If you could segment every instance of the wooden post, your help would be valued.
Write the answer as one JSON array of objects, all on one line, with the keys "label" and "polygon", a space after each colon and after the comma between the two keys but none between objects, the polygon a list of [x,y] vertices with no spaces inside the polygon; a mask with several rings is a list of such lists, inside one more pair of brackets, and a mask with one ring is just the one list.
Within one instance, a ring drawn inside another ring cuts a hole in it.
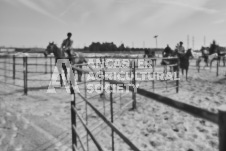
[{"label": "wooden post", "polygon": [[13,78],[15,81],[15,55],[13,55]]},{"label": "wooden post", "polygon": [[179,91],[179,78],[178,80],[179,76],[179,68],[180,70],[179,65],[179,57],[177,60],[177,75],[176,88],[176,93],[180,92]]},{"label": "wooden post", "polygon": [[218,117],[219,115],[218,119],[219,125],[219,151],[226,151],[226,106],[224,105],[220,107],[219,110]]},{"label": "wooden post", "polygon": [[[111,85],[110,87],[110,98],[111,112],[111,120],[112,124],[114,121],[114,117],[112,116],[114,116],[113,111],[113,91],[112,93],[113,90]],[[116,150],[114,148],[114,131],[112,128],[112,151]]]},{"label": "wooden post", "polygon": [[23,66],[24,80],[24,94],[27,95],[27,57],[23,57]]}]

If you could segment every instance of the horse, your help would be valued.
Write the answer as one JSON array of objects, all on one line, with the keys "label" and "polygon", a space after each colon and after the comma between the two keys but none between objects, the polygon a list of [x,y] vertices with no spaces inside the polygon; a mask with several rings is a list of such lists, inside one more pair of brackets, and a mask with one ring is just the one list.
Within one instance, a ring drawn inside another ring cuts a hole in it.
[{"label": "horse", "polygon": [[216,61],[218,57],[218,54],[216,53],[212,53],[214,54],[208,55],[208,57],[206,61],[203,57],[203,56],[198,57],[198,59],[196,61],[196,65],[198,72],[200,69],[200,64],[203,59],[205,60],[203,61],[206,63],[204,67],[203,66],[203,70],[206,66],[207,68],[209,63],[210,63],[210,70],[212,67],[212,63],[215,59]]},{"label": "horse", "polygon": [[[81,69],[82,71],[82,63],[87,63],[87,62],[83,54],[78,52],[74,52],[73,50],[68,51],[68,57],[66,57],[64,53],[61,49],[57,47],[57,45],[52,42],[53,43],[49,43],[45,52],[44,53],[45,56],[50,55],[48,54],[53,53],[55,57],[55,63],[56,63],[58,59],[69,59],[70,63],[71,63],[73,72],[77,69],[78,77],[77,81],[79,82],[83,81],[81,79],[83,71],[82,73]],[[62,66],[67,80],[67,71],[66,66],[63,62]],[[90,65],[88,64],[86,65],[89,67],[94,73],[94,71]],[[62,85],[62,76],[60,75],[61,87]]]},{"label": "horse", "polygon": [[210,48],[208,47],[201,47],[201,50],[200,50],[202,54],[202,56],[198,57],[197,61],[196,59],[196,65],[199,72],[200,66],[200,64],[203,59],[205,63],[205,66],[202,68],[208,67],[209,62],[210,64],[210,70],[212,67],[212,62],[215,60],[219,61],[220,59],[219,55],[221,55],[220,52],[219,46],[215,46],[217,47],[213,50],[211,50],[212,53],[210,54]]},{"label": "horse", "polygon": [[204,66],[208,66],[209,57],[208,59],[209,52],[209,49],[211,48],[207,47],[203,47],[202,45],[200,52],[201,50],[202,56],[200,56],[200,58],[204,58],[204,62],[207,64]]},{"label": "horse", "polygon": [[183,76],[184,74],[184,69],[186,72],[186,81],[187,79],[188,72],[189,66],[189,59],[190,57],[194,58],[193,53],[192,55],[191,49],[188,49],[186,53],[184,54],[177,53],[177,55],[179,59],[180,68],[183,69],[181,71]]},{"label": "horse", "polygon": [[83,72],[81,71],[82,69],[83,63],[86,63],[89,68],[94,72],[94,71],[90,65],[89,65],[87,60],[85,58],[84,54],[80,52],[76,52],[71,49],[68,54],[69,59],[71,63],[73,66],[73,68],[77,70],[78,76],[78,82],[79,82],[83,81],[81,79]]},{"label": "horse", "polygon": [[[46,57],[51,53],[53,53],[55,57],[55,64],[57,63],[58,59],[65,59],[65,55],[64,54],[61,50],[62,49],[59,49],[53,41],[52,43],[50,42],[44,52],[44,56]],[[62,67],[63,69],[65,74],[66,82],[67,80],[67,69],[65,64],[63,62]],[[62,88],[63,84],[62,76],[60,73],[60,82]]]}]

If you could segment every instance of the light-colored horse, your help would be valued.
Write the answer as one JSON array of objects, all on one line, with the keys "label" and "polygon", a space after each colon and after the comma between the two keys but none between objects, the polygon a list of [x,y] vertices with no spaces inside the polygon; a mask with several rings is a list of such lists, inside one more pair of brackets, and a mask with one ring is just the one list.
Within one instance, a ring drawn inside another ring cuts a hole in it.
[{"label": "light-colored horse", "polygon": [[206,66],[207,68],[209,63],[210,63],[210,70],[212,67],[212,62],[218,58],[218,54],[216,53],[212,53],[214,54],[208,55],[206,61],[205,58],[202,56],[198,57],[198,59],[196,61],[197,70],[199,71],[200,69],[200,63],[203,61],[206,63],[204,67],[203,66],[203,70]]}]

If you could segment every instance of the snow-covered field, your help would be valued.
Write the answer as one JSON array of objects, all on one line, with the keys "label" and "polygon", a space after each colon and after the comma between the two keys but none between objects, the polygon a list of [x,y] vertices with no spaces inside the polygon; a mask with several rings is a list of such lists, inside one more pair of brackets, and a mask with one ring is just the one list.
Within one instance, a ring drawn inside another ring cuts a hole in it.
[{"label": "snow-covered field", "polygon": [[[71,96],[66,92],[64,88],[56,88],[56,94],[50,94],[46,93],[46,89],[32,90],[28,90],[28,96],[23,95],[23,88],[17,87],[0,83],[0,151],[67,151],[71,150],[71,121],[70,108]],[[128,103],[132,100],[132,93],[128,94],[114,94],[114,109],[115,113],[121,110],[124,105],[128,104],[128,107],[121,113],[116,114],[114,123],[140,150],[149,151],[218,151],[218,126],[180,111],[139,95],[137,95],[137,111],[127,111],[132,105]],[[216,77],[216,69],[214,64],[212,70],[205,68],[198,73],[194,66],[196,61],[192,59],[189,74],[189,78],[187,82],[183,76],[180,82],[180,89],[178,94],[175,89],[166,88],[155,89],[155,92],[164,96],[202,108],[209,110],[213,112],[217,112],[219,106],[225,104],[226,100],[226,79],[225,77],[226,67],[220,67],[219,77]],[[106,150],[110,150],[111,146],[111,130],[104,124],[96,128],[95,126],[100,124],[100,120],[92,110],[88,108],[88,127],[93,130],[95,136],[100,143]],[[109,108],[110,104],[109,99],[109,94],[106,94],[106,100],[99,97],[99,95],[87,93],[87,97],[91,97],[90,102],[109,118]],[[34,74],[29,74],[29,78],[37,80],[28,82],[28,87],[34,87],[45,86],[49,84],[50,74]],[[115,150],[120,151],[125,151],[130,150],[115,133]],[[80,97],[76,96],[76,100],[79,112],[85,119],[85,104]],[[139,82],[141,88],[152,91],[152,82]],[[43,67],[30,66],[28,71],[44,71]],[[80,123],[78,123],[78,130],[81,137],[86,134]],[[92,151],[97,150],[91,140],[88,148]],[[0,74],[11,76],[11,71],[4,72],[0,69]],[[165,82],[155,81],[156,86],[165,86]],[[8,79],[0,78],[1,81],[13,82]],[[17,80],[17,84],[23,86],[23,81]],[[17,73],[16,77],[22,77],[23,73]],[[84,85],[80,85],[79,88],[84,90]],[[158,70],[164,70],[159,66]],[[1,64],[0,68],[5,68]],[[156,63],[159,65],[160,60]],[[39,80],[47,80],[41,82]],[[84,95],[84,91],[80,92]],[[85,142],[85,137],[82,138]],[[105,103],[106,108],[103,107]]]}]

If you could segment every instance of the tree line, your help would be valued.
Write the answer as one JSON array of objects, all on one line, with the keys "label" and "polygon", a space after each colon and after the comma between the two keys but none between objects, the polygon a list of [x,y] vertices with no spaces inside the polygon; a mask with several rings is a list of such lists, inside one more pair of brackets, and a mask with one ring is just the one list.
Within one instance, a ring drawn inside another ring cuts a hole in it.
[{"label": "tree line", "polygon": [[124,44],[122,44],[118,46],[112,42],[106,42],[102,43],[98,42],[92,42],[88,47],[84,47],[84,51],[97,52],[113,52],[117,51],[115,52],[119,51],[121,52],[123,51],[127,52],[132,51],[147,51],[151,49],[149,48],[137,48],[125,47]]}]

